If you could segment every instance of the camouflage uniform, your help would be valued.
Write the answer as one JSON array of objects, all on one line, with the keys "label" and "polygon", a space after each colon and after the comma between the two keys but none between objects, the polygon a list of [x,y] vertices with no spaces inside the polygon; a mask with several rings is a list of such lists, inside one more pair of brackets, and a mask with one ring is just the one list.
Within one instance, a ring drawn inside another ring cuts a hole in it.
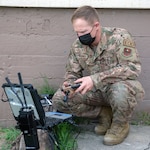
[{"label": "camouflage uniform", "polygon": [[[131,116],[134,109],[138,102],[143,99],[144,91],[142,86],[137,79],[138,76],[141,71],[141,66],[138,53],[133,40],[131,36],[127,30],[119,28],[102,27],[101,39],[97,47],[91,47],[81,44],[78,39],[74,42],[71,49],[66,67],[66,71],[65,80],[71,83],[77,79],[83,77],[84,73],[90,76],[94,84],[94,88],[90,91],[83,95],[79,93],[70,98],[67,103],[63,101],[64,96],[60,90],[60,89],[56,92],[53,98],[53,104],[56,109],[60,111],[68,113],[72,113],[77,116],[94,118],[98,116],[100,112],[102,106],[111,106],[113,113],[113,121],[119,120],[124,122],[128,120]],[[82,73],[84,69],[86,72]]]}]

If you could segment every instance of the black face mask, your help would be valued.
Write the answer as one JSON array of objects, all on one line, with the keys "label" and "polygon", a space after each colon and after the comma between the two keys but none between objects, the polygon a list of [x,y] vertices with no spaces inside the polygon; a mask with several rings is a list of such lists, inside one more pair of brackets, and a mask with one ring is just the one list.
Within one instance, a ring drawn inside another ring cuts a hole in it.
[{"label": "black face mask", "polygon": [[85,45],[90,45],[94,42],[95,38],[95,37],[92,38],[90,33],[80,36],[79,37],[80,42]]}]

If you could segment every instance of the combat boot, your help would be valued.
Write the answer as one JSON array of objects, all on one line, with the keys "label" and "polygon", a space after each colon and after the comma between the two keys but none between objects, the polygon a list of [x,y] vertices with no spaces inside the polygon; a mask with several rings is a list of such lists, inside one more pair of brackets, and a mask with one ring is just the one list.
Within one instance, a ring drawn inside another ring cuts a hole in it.
[{"label": "combat boot", "polygon": [[127,136],[129,132],[129,123],[112,123],[111,127],[108,131],[107,129],[107,133],[105,134],[103,143],[106,145],[111,145],[109,146],[119,144],[124,141],[124,140]]},{"label": "combat boot", "polygon": [[99,124],[94,128],[96,129],[94,129],[96,134],[100,135],[104,135],[110,127],[111,126],[112,118],[112,111],[111,107],[102,107],[102,109],[99,116]]}]

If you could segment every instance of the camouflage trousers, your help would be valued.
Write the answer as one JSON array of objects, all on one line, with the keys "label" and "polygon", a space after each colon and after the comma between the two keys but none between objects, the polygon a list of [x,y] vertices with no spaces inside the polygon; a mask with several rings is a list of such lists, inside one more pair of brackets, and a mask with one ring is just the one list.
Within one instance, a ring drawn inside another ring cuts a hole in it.
[{"label": "camouflage trousers", "polygon": [[109,106],[112,108],[113,116],[113,121],[125,121],[125,122],[129,120],[133,112],[136,105],[137,105],[138,101],[142,100],[144,95],[144,91],[141,85],[138,81],[134,81],[130,80],[129,81],[125,81],[117,82],[113,84],[110,84],[103,90],[90,91],[83,95],[79,93],[75,95],[66,102],[63,101],[64,97],[64,95],[60,89],[57,90],[52,99],[54,108],[59,111],[67,113],[70,113],[76,116],[82,117],[95,118],[99,115],[103,106]]}]

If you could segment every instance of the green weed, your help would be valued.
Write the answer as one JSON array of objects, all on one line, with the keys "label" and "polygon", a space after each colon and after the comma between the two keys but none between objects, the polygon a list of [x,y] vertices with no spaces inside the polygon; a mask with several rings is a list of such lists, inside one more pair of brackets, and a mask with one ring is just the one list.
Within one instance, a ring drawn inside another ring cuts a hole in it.
[{"label": "green weed", "polygon": [[[59,149],[62,150],[76,150],[77,148],[77,142],[74,136],[76,132],[74,131],[77,131],[75,126],[72,125],[66,122],[59,124],[58,125],[53,128],[55,129],[53,129],[56,136],[57,141],[59,141],[58,146],[59,144]],[[57,147],[55,147],[55,150],[57,150]]]},{"label": "green weed", "polygon": [[131,124],[136,125],[150,125],[150,114],[147,112],[140,112],[136,113],[135,119],[132,121],[131,120]]},{"label": "green weed", "polygon": [[44,84],[43,82],[43,85],[39,86],[38,89],[38,93],[41,94],[48,94],[53,95],[54,94],[56,90],[50,85],[47,77],[46,76],[42,76]]},{"label": "green weed", "polygon": [[0,139],[4,139],[5,142],[2,144],[1,150],[7,150],[11,149],[12,143],[12,142],[16,140],[16,139],[20,134],[21,133],[20,130],[18,130],[14,128],[2,128],[1,127],[0,132],[3,133],[1,137],[0,138]]}]

